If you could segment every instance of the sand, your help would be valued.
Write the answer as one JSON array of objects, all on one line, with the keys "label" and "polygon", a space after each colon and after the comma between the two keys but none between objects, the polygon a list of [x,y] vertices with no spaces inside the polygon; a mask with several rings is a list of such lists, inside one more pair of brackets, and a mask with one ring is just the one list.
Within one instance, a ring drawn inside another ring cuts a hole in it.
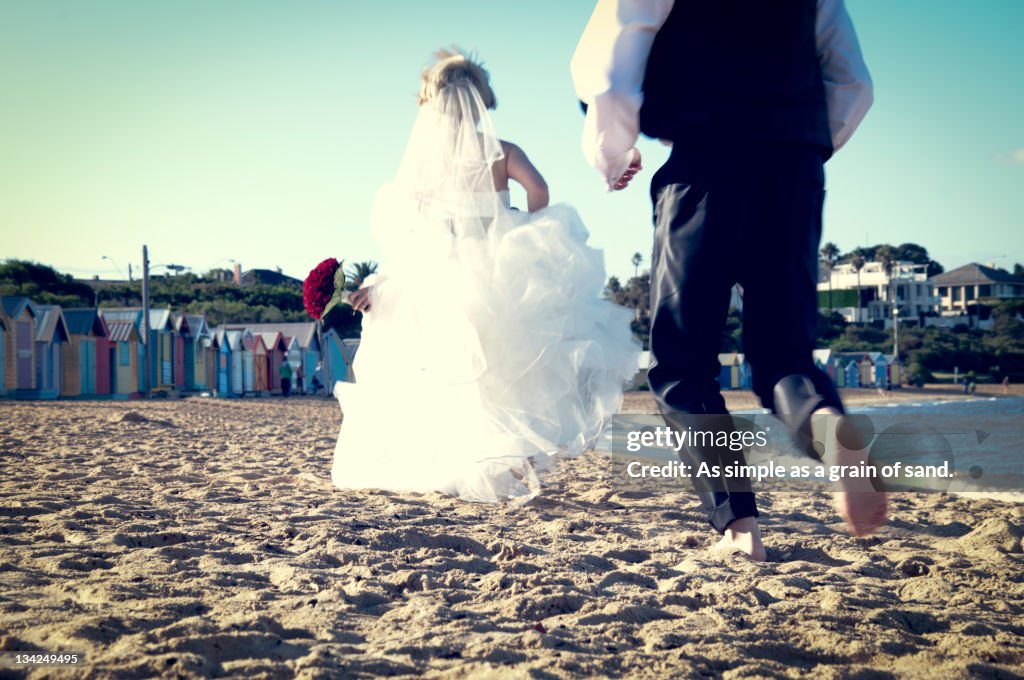
[{"label": "sand", "polygon": [[[425,673],[436,677],[551,678],[584,676],[889,678],[1019,677],[1024,674],[1024,507],[992,500],[941,495],[897,495],[892,498],[892,522],[877,536],[855,540],[845,534],[825,495],[765,494],[760,497],[769,562],[761,564],[707,550],[714,540],[691,493],[618,492],[602,478],[601,458],[593,453],[565,464],[540,498],[521,508],[467,504],[441,496],[335,490],[328,478],[340,415],[334,402],[310,398],[231,401],[191,398],[175,402],[0,403],[0,650],[85,651],[89,677],[363,677]],[[82,671],[40,669],[30,677],[82,677]]]}]

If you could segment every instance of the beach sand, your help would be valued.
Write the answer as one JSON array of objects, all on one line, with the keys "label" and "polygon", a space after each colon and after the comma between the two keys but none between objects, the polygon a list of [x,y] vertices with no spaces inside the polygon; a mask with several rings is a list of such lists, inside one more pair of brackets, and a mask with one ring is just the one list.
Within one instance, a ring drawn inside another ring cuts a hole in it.
[{"label": "beach sand", "polygon": [[[760,496],[769,562],[760,564],[708,551],[714,540],[691,493],[618,492],[602,478],[601,457],[592,453],[563,465],[542,495],[524,507],[475,505],[437,495],[335,490],[328,475],[341,414],[333,401],[320,399],[219,400],[192,398],[178,401],[3,403],[0,424],[0,650],[84,651],[90,677],[358,677],[428,673],[437,677],[546,678],[584,676],[889,678],[1020,677],[1024,672],[1024,506],[940,494],[892,496],[890,525],[876,536],[858,539],[846,535],[826,495],[775,493]],[[30,677],[82,677],[82,670],[38,669]],[[643,411],[647,395],[633,395],[628,405]]]}]

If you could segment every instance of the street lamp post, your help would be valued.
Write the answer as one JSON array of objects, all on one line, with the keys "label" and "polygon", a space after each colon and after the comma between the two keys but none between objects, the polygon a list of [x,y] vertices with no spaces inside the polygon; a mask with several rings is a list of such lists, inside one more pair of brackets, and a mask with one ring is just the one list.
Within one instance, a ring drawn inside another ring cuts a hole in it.
[{"label": "street lamp post", "polygon": [[894,360],[898,360],[899,356],[899,346],[898,348],[899,336],[898,326],[899,320],[899,308],[894,306],[893,310],[892,310],[894,326],[894,341],[893,352]]},{"label": "street lamp post", "polygon": [[149,294],[149,269],[148,250],[146,245],[143,245],[142,253],[143,269],[142,291],[143,313],[143,360],[145,376],[145,396],[149,399],[152,395],[151,384],[150,357],[151,353],[150,342],[150,317]]}]

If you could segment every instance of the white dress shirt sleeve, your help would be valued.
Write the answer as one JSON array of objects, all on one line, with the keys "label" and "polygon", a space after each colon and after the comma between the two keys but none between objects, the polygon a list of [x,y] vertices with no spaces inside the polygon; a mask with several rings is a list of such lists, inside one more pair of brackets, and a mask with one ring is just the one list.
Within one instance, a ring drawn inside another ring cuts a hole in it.
[{"label": "white dress shirt sleeve", "polygon": [[873,88],[869,72],[864,62],[853,25],[842,0],[818,0],[816,23],[816,43],[825,89],[833,148],[836,152],[848,141],[863,119],[873,102]]},{"label": "white dress shirt sleeve", "polygon": [[[632,159],[632,150],[639,135],[639,111],[643,100],[642,85],[648,57],[656,35],[671,11],[675,0],[599,0],[571,61],[571,72],[577,97],[588,105],[582,140],[583,155],[605,178],[610,188],[625,171]],[[842,0],[818,0],[815,30],[817,51],[824,81],[833,148],[837,151],[848,141],[873,103],[872,83],[851,21]]]},{"label": "white dress shirt sleeve", "polygon": [[579,42],[571,63],[571,71],[577,96],[588,106],[583,134],[582,147],[585,158],[604,176],[609,188],[625,172],[633,158],[633,149],[639,135],[639,112],[642,101],[642,86],[648,56],[656,34],[667,18],[675,0],[599,0]]}]

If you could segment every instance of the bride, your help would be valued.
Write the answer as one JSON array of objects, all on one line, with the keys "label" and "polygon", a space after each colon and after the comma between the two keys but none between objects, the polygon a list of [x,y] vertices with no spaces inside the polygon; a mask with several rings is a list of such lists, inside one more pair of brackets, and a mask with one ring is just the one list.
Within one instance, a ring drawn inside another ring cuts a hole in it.
[{"label": "bride", "polygon": [[[497,105],[487,72],[460,52],[440,51],[436,63],[423,73],[419,113],[395,179],[378,191],[370,224],[384,255],[380,271],[349,298],[354,308],[364,313],[362,339],[353,367],[357,383],[337,383],[334,391],[344,415],[333,461],[332,480],[340,488],[378,488],[416,492],[438,491],[474,501],[528,500],[539,492],[539,476],[556,454],[575,455],[592,445],[621,404],[622,388],[636,373],[638,348],[630,333],[631,312],[599,298],[605,280],[602,253],[586,245],[588,234],[576,211],[567,205],[549,206],[546,181],[517,145],[497,139],[488,111]],[[528,214],[509,207],[510,180],[526,190]]]}]

